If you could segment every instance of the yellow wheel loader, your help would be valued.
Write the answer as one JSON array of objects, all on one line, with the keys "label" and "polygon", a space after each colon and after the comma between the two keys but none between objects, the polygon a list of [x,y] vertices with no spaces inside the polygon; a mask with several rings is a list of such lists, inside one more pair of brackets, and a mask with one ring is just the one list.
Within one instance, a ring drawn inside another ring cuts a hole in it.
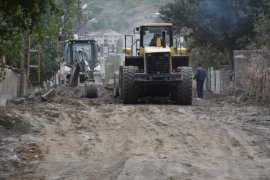
[{"label": "yellow wheel loader", "polygon": [[[134,35],[125,35],[125,48],[123,51],[125,54],[125,59],[123,63],[119,68],[119,72],[115,74],[114,83],[114,95],[115,97],[119,96],[124,104],[133,104],[137,103],[139,98],[146,96],[170,97],[170,99],[178,104],[185,105],[192,105],[192,69],[189,65],[189,56],[186,54],[185,49],[177,47],[177,42],[173,37],[173,27],[171,23],[152,23],[142,25],[134,29]],[[134,36],[137,32],[140,38],[133,42]],[[131,38],[131,47],[127,48],[127,40]]]}]

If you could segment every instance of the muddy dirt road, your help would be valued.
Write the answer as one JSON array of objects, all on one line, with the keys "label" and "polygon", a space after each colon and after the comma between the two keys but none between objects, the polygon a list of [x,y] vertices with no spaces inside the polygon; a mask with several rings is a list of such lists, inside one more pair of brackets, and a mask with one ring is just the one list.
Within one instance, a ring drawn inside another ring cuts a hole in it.
[{"label": "muddy dirt road", "polygon": [[153,101],[147,104],[142,103],[137,105],[123,105],[116,100],[112,98],[112,91],[102,90],[99,98],[94,100],[84,99],[80,88],[64,90],[58,87],[55,97],[46,102],[40,102],[36,99],[20,100],[10,102],[6,108],[0,108],[0,179],[78,179],[101,180],[105,179],[130,180],[167,180],[190,179],[256,179],[265,180],[270,179],[270,111],[268,107],[236,103],[217,97],[199,102],[195,101],[193,106],[182,106],[174,105],[169,102],[157,102]]}]

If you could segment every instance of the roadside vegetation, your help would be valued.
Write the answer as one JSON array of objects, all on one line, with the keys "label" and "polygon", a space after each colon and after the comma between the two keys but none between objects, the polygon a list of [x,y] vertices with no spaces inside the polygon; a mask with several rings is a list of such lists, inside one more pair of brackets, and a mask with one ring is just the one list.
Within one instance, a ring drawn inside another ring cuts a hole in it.
[{"label": "roadside vegetation", "polygon": [[270,16],[270,5],[269,1],[260,0],[256,1],[248,0],[237,1],[227,0],[195,0],[191,1],[185,0],[177,0],[163,6],[160,11],[162,15],[163,20],[167,22],[172,22],[176,27],[176,33],[184,37],[192,58],[196,64],[200,63],[207,67],[211,66],[218,67],[224,64],[229,64],[233,67],[233,51],[243,49],[260,49],[269,46]]},{"label": "roadside vegetation", "polygon": [[[155,12],[160,12],[162,21],[167,22],[171,22],[176,26],[175,35],[184,37],[185,45],[189,51],[193,62],[193,66],[200,63],[207,67],[211,66],[218,68],[225,64],[229,64],[233,66],[233,50],[246,49],[264,49],[269,46],[270,39],[269,35],[270,27],[270,2],[262,0],[255,1],[249,0],[236,1],[226,0],[195,0],[191,1],[185,0],[166,1],[158,0],[117,0],[113,1],[97,0],[87,0],[83,1],[69,0],[16,1],[2,0],[0,3],[0,57],[5,57],[5,61],[7,65],[20,69],[22,59],[27,60],[27,47],[29,34],[34,39],[38,40],[41,50],[42,68],[41,77],[42,81],[50,79],[58,69],[58,65],[62,55],[62,47],[63,41],[72,37],[85,22],[94,18],[97,20],[92,23],[87,23],[84,29],[88,32],[109,29],[124,33],[129,32],[136,23],[143,21],[147,21],[149,17],[155,16]],[[4,76],[3,69],[3,64],[1,60],[0,80]],[[86,8],[82,8],[84,4],[87,4]]]},{"label": "roadside vegetation", "polygon": [[[62,53],[61,48],[61,41],[70,38],[73,34],[73,22],[80,19],[82,13],[78,8],[79,6],[75,0],[42,0],[36,1],[32,0],[28,1],[16,1],[2,0],[0,3],[0,58],[5,57],[5,64],[12,67],[19,68],[24,58],[25,64],[27,59],[28,39],[30,35],[32,40],[32,45],[39,45],[41,50],[41,77],[42,81],[50,79],[58,69],[58,62],[56,61]],[[0,63],[3,67],[3,63],[1,60]],[[0,75],[4,75],[4,73],[0,73]]]}]

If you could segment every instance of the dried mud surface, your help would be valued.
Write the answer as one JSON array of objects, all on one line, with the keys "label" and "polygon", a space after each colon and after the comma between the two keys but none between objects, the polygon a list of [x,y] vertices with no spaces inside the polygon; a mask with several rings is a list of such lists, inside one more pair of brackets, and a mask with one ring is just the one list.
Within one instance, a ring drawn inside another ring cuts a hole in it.
[{"label": "dried mud surface", "polygon": [[194,100],[193,106],[177,106],[165,99],[158,101],[154,99],[147,100],[135,105],[122,105],[119,100],[112,98],[112,91],[99,86],[99,97],[95,99],[84,99],[82,88],[56,87],[55,95],[46,102],[42,102],[38,95],[22,99],[17,99],[9,102],[7,108],[0,108],[0,179],[80,179],[101,180],[106,179],[129,180],[167,180],[190,179],[258,179],[263,180],[270,179],[270,111],[269,106],[261,105],[254,105],[250,103],[237,103],[230,97],[215,96],[208,94],[206,100],[200,101]]}]

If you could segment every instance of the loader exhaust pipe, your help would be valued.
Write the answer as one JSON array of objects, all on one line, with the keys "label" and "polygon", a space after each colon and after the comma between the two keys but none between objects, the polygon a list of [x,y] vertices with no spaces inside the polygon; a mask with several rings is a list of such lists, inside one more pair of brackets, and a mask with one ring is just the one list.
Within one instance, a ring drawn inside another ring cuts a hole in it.
[{"label": "loader exhaust pipe", "polygon": [[166,48],[166,31],[162,31],[162,47],[165,48]]}]

